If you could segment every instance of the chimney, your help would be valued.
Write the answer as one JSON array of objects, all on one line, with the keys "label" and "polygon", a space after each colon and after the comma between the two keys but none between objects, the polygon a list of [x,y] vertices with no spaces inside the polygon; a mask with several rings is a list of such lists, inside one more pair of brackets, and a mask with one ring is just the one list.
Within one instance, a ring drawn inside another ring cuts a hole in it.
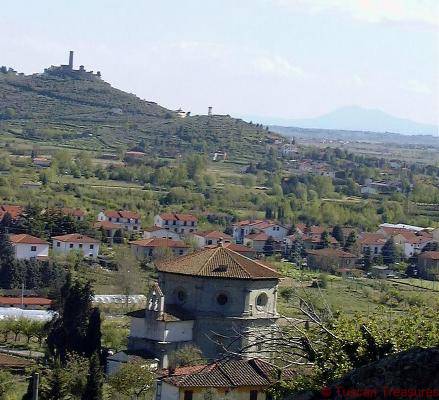
[{"label": "chimney", "polygon": [[212,106],[209,106],[208,109],[208,116],[212,116]]},{"label": "chimney", "polygon": [[73,69],[73,57],[74,53],[75,52],[71,51],[69,53],[69,68],[72,69]]},{"label": "chimney", "polygon": [[218,247],[224,247],[225,244],[224,241],[223,237],[220,237],[218,241]]}]

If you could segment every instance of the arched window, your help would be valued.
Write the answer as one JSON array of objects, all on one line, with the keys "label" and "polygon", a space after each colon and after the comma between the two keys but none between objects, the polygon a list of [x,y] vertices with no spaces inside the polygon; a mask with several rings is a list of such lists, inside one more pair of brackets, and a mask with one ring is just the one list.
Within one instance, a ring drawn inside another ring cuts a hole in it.
[{"label": "arched window", "polygon": [[261,310],[265,308],[268,302],[268,297],[266,293],[264,292],[262,293],[260,293],[256,299],[256,308],[259,310]]},{"label": "arched window", "polygon": [[228,301],[228,296],[226,294],[222,293],[218,294],[216,299],[218,304],[222,306],[226,305]]}]

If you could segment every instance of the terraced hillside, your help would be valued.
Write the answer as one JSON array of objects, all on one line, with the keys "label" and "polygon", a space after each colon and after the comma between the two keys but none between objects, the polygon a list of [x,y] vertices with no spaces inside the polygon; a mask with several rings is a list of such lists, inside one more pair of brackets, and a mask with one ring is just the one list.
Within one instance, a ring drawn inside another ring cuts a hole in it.
[{"label": "terraced hillside", "polygon": [[98,150],[139,147],[154,154],[171,156],[194,151],[208,153],[216,151],[226,151],[231,158],[253,159],[256,154],[266,153],[267,147],[280,136],[267,131],[262,127],[223,115],[179,117],[176,113],[154,103],[142,100],[136,96],[114,88],[108,83],[98,78],[90,80],[68,77],[60,77],[46,73],[30,75],[10,73],[0,73],[0,133],[5,133],[32,140],[58,143],[62,141],[66,144],[80,148],[92,148]]}]

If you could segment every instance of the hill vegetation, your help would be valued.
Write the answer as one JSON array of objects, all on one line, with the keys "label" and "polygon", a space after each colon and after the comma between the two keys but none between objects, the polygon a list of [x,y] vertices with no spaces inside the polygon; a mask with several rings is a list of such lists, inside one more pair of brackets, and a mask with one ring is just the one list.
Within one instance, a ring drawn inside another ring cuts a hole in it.
[{"label": "hill vegetation", "polygon": [[84,79],[80,77],[58,76],[47,73],[29,75],[19,74],[10,69],[2,68],[0,75],[0,132],[5,132],[24,139],[50,141],[58,143],[62,140],[65,145],[98,150],[137,149],[164,156],[175,156],[182,153],[195,152],[211,153],[223,150],[233,157],[251,158],[256,154],[265,154],[267,144],[272,143],[279,135],[270,133],[260,125],[256,125],[225,115],[201,116],[187,116],[181,119],[178,114],[154,103],[143,100],[134,95],[114,88],[108,83],[100,79]]}]

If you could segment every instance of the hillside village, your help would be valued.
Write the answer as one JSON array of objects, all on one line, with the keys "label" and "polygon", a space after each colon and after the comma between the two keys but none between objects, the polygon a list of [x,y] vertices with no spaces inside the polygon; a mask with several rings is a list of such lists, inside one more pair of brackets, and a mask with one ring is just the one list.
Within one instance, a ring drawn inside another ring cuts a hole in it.
[{"label": "hillside village", "polygon": [[[375,144],[356,143],[350,147],[324,146],[278,135],[263,126],[212,113],[198,117],[182,110],[172,111],[118,90],[102,80],[101,74],[74,67],[71,51],[68,64],[50,67],[41,74],[25,75],[5,67],[0,70],[2,101],[0,111],[0,286],[0,368],[18,379],[41,380],[43,399],[57,399],[50,391],[59,380],[71,391],[91,386],[93,376],[113,399],[148,398],[159,400],[237,399],[268,400],[299,390],[305,378],[315,386],[332,383],[353,369],[376,360],[368,357],[365,349],[387,355],[416,347],[437,347],[437,308],[439,304],[439,160],[423,160],[422,150],[389,146],[388,152],[376,152]],[[347,362],[327,361],[328,349]]]}]

